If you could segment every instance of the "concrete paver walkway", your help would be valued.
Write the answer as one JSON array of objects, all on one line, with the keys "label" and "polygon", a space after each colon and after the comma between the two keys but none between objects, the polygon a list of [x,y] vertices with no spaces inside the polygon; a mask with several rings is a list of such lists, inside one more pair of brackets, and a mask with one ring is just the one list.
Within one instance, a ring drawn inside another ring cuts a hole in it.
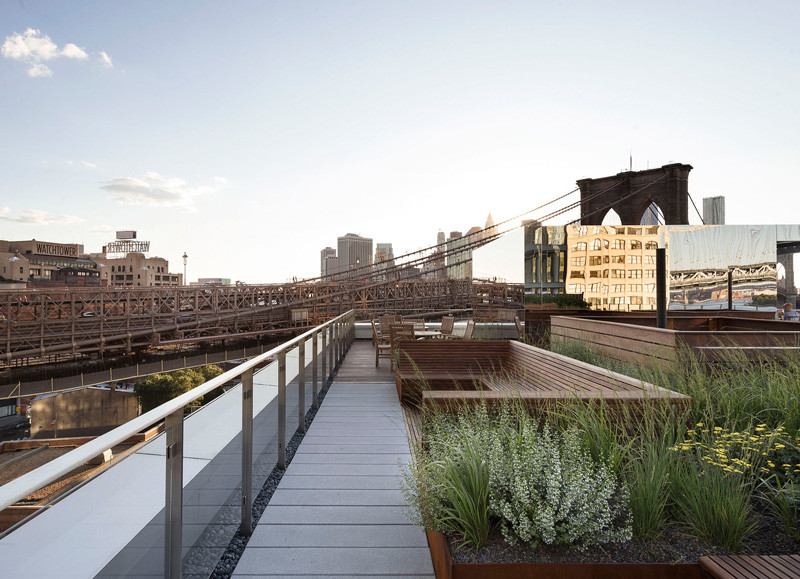
[{"label": "concrete paver walkway", "polygon": [[[402,414],[394,383],[343,383],[336,378],[321,407],[259,522],[235,571],[234,576],[375,576],[434,577],[424,530],[410,523],[404,514],[405,502],[400,491],[399,463],[408,463],[410,456]],[[375,358],[369,343],[358,342],[352,347],[339,375],[352,380],[356,364]]]}]

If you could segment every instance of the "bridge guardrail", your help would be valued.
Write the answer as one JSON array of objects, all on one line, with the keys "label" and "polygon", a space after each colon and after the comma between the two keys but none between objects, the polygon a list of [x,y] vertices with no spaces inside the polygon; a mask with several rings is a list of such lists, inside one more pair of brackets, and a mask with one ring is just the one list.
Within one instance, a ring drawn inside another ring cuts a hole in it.
[{"label": "bridge guardrail", "polygon": [[[299,430],[304,431],[305,409],[305,345],[309,340],[313,343],[311,364],[313,387],[313,407],[317,406],[318,383],[321,376],[323,383],[332,376],[343,360],[346,349],[354,338],[355,311],[351,310],[294,338],[267,352],[244,362],[235,368],[73,450],[66,454],[0,487],[0,511],[58,479],[123,441],[156,423],[165,420],[166,458],[164,577],[181,577],[182,565],[183,431],[184,407],[232,379],[242,377],[242,503],[240,532],[248,534],[252,533],[253,412],[253,368],[270,359],[278,358],[278,467],[286,468],[286,354],[297,346],[299,357]],[[322,346],[318,356],[318,342],[321,338]]]}]

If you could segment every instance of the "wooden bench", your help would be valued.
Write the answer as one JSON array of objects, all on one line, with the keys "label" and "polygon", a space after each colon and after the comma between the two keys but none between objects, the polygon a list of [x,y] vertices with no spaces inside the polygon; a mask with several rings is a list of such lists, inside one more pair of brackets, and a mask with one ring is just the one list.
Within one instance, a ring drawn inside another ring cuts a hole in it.
[{"label": "wooden bench", "polygon": [[499,340],[467,341],[401,342],[400,359],[396,375],[398,394],[402,403],[444,407],[458,402],[495,401],[517,398],[530,406],[546,405],[555,401],[581,400],[587,402],[593,400],[602,400],[611,406],[623,404],[640,405],[647,400],[667,402],[681,410],[689,410],[691,398],[624,375],[555,353],[515,341]]},{"label": "wooden bench", "polygon": [[424,389],[433,388],[440,390],[474,390],[483,388],[483,381],[491,372],[502,370],[507,352],[506,341],[449,340],[432,340],[412,341],[400,341],[396,377],[398,394],[403,404],[417,404],[421,402],[421,394]]},{"label": "wooden bench", "polygon": [[722,579],[781,579],[800,578],[800,555],[785,555],[783,556],[707,556],[699,558],[699,564],[707,576]]}]

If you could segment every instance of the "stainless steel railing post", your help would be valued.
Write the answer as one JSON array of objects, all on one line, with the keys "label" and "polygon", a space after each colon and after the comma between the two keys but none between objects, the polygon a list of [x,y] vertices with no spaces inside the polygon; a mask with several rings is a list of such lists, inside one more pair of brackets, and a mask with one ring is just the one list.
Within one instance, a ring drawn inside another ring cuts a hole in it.
[{"label": "stainless steel railing post", "polygon": [[298,428],[297,430],[302,433],[306,433],[305,422],[305,345],[305,338],[298,344]]},{"label": "stainless steel railing post", "polygon": [[249,369],[242,374],[242,488],[241,521],[239,530],[241,534],[248,536],[252,533],[252,506],[253,496],[252,492],[253,452],[253,370]]},{"label": "stainless steel railing post", "polygon": [[312,336],[312,397],[313,395],[312,405],[315,410],[318,409],[318,334],[320,333],[315,331]]},{"label": "stainless steel railing post", "polygon": [[166,444],[166,479],[165,512],[165,550],[164,554],[165,576],[170,579],[179,579],[182,574],[182,485],[183,463],[183,407],[166,416],[165,422]]},{"label": "stainless steel railing post", "polygon": [[330,333],[329,358],[329,372],[330,374],[328,378],[331,379],[333,378],[334,370],[334,332],[333,328],[334,324],[332,324],[327,328]]},{"label": "stainless steel railing post", "polygon": [[321,329],[322,345],[321,350],[322,366],[322,370],[321,374],[323,385],[327,382],[328,378],[327,365],[328,367],[328,355],[327,350],[328,346],[327,333],[327,328]]},{"label": "stainless steel railing post", "polygon": [[278,467],[282,469],[286,469],[286,350],[279,352],[278,359],[278,463]]}]

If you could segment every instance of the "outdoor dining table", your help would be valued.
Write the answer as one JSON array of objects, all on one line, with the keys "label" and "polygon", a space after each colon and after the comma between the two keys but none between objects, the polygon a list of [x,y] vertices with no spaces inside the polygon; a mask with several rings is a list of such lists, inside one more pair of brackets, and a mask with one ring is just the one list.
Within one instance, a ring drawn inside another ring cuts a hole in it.
[{"label": "outdoor dining table", "polygon": [[440,331],[436,330],[414,330],[414,334],[415,338],[434,338],[438,337],[442,335]]}]

